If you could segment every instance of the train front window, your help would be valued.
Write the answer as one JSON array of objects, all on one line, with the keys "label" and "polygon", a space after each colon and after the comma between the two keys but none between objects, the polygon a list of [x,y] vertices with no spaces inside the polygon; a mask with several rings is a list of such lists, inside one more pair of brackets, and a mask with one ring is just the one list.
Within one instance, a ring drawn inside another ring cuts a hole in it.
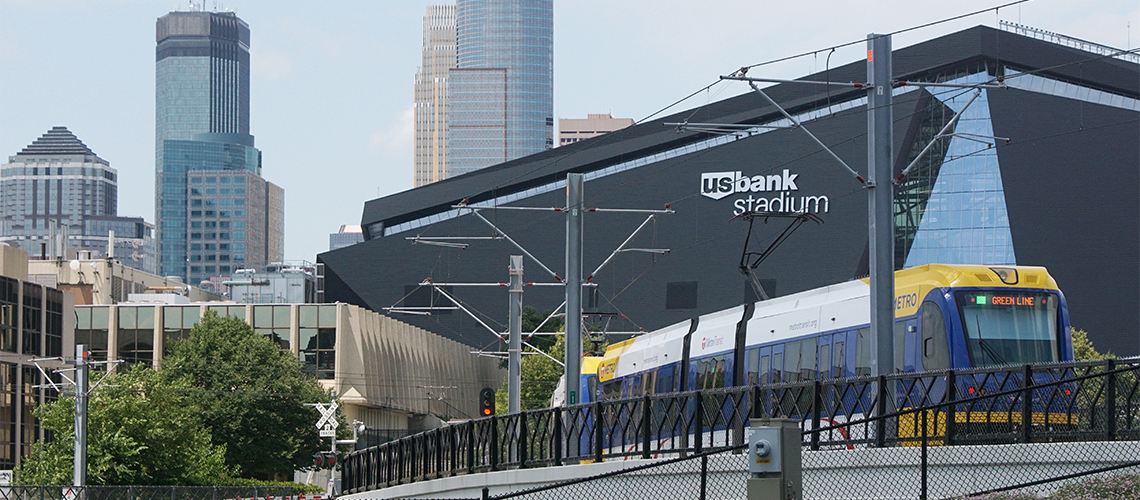
[{"label": "train front window", "polygon": [[1054,294],[998,291],[959,291],[956,296],[966,336],[965,340],[971,363],[975,367],[1051,362],[1060,361],[1060,349],[1058,331],[1058,299]]}]

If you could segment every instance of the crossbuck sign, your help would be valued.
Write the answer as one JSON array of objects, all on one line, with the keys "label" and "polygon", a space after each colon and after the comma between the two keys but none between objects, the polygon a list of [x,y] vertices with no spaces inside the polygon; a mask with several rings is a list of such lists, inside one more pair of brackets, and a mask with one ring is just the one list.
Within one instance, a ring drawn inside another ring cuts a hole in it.
[{"label": "crossbuck sign", "polygon": [[336,411],[338,407],[336,401],[326,404],[319,403],[315,404],[316,409],[320,412],[321,416],[316,425],[319,430],[319,437],[335,437],[336,429],[339,425],[336,418]]}]

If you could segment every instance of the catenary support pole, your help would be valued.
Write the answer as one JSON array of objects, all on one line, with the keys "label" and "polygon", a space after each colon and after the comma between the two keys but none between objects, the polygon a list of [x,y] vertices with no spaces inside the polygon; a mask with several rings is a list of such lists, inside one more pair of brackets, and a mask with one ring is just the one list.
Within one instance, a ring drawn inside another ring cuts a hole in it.
[{"label": "catenary support pole", "polygon": [[583,231],[584,179],[582,173],[568,173],[567,179],[566,279],[565,368],[566,404],[571,405],[580,403],[578,389],[580,378],[580,365],[582,353],[582,307],[581,303],[582,283],[582,235]]},{"label": "catenary support pole", "polygon": [[509,293],[510,297],[509,314],[509,363],[508,386],[508,410],[511,415],[517,414],[521,408],[521,360],[522,338],[521,323],[523,284],[522,280],[523,270],[523,255],[511,255],[510,260],[509,276],[510,282]]},{"label": "catenary support pole", "polygon": [[886,35],[869,34],[867,70],[871,87],[868,102],[868,160],[869,184],[868,188],[869,216],[869,268],[871,291],[871,316],[870,321],[873,350],[872,369],[874,375],[890,375],[895,370],[893,329],[894,317],[894,276],[893,185],[892,181],[893,157],[891,36]]},{"label": "catenary support pole", "polygon": [[88,365],[86,345],[78,344],[76,348],[76,379],[75,396],[76,400],[75,419],[75,437],[73,485],[79,487],[86,486],[87,450],[87,437],[88,375],[89,365]]}]

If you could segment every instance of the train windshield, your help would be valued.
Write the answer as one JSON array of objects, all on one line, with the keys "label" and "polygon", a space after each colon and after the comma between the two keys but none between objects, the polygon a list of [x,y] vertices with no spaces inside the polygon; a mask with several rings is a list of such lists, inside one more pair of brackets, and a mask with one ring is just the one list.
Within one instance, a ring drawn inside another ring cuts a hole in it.
[{"label": "train windshield", "polygon": [[1048,293],[988,291],[958,291],[956,297],[965,331],[965,339],[971,363],[974,367],[984,367],[1013,364],[1026,364],[1060,361],[1060,350],[1058,328],[1058,313],[1059,301],[1056,295]]}]

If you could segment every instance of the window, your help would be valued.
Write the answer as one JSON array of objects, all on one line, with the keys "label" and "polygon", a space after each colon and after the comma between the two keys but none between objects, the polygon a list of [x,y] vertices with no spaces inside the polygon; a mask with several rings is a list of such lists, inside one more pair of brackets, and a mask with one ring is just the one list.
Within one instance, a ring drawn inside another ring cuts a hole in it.
[{"label": "window", "polygon": [[856,359],[855,376],[871,376],[871,349],[870,328],[857,329],[856,350]]},{"label": "window", "polygon": [[[833,370],[832,376],[835,378],[841,378],[845,376],[844,370],[845,358],[845,343],[841,341],[837,341],[834,345]],[[836,338],[840,337],[838,334]]]}]

